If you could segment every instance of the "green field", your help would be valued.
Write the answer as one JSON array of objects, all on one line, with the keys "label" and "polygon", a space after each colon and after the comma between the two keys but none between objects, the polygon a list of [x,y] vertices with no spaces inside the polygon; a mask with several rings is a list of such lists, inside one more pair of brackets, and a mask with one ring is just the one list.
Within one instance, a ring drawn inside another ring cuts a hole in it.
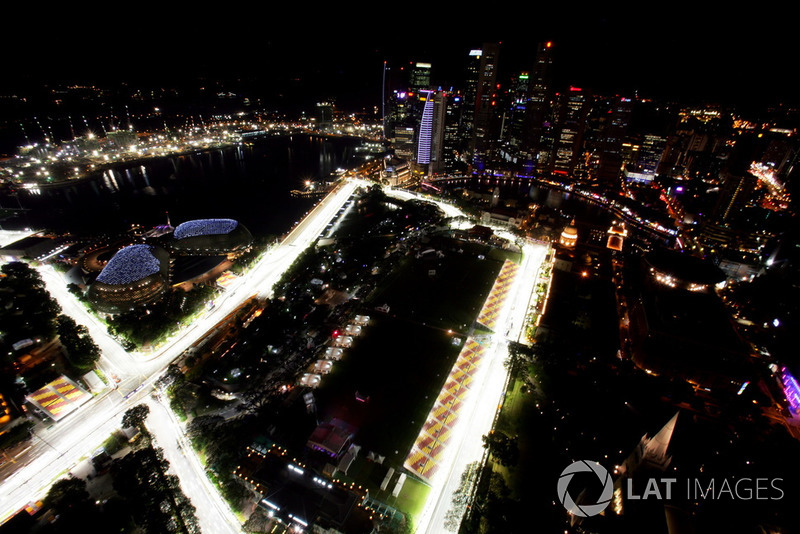
[{"label": "green field", "polygon": [[431,242],[432,247],[443,252],[443,258],[431,253],[419,258],[412,255],[406,256],[392,274],[383,281],[370,296],[369,302],[374,306],[389,305],[391,314],[434,327],[466,333],[479,312],[505,259],[516,259],[519,255],[481,245],[440,238]]},{"label": "green field", "polygon": [[[371,450],[385,456],[392,465],[401,465],[411,446],[461,348],[452,344],[453,337],[446,332],[416,323],[389,317],[373,317],[372,321],[351,349],[346,349],[343,359],[335,364],[332,372],[323,379],[320,387],[315,392],[321,420],[335,417],[359,428],[355,441],[363,446],[362,455]],[[357,391],[363,398],[370,397],[366,403],[356,399]]]}]

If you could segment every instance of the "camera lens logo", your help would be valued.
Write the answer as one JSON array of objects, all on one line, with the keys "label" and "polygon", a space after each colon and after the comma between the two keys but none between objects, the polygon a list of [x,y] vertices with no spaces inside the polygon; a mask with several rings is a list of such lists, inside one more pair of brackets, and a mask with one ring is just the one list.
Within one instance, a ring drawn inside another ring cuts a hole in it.
[{"label": "camera lens logo", "polygon": [[[580,460],[573,463],[563,470],[559,478],[557,486],[558,498],[567,511],[575,516],[584,517],[589,517],[594,516],[602,512],[608,505],[612,499],[613,491],[613,481],[606,469],[596,462],[584,460]],[[569,493],[568,487],[573,477],[576,473],[590,472],[595,474],[603,487],[600,497],[596,504],[577,504]]]}]

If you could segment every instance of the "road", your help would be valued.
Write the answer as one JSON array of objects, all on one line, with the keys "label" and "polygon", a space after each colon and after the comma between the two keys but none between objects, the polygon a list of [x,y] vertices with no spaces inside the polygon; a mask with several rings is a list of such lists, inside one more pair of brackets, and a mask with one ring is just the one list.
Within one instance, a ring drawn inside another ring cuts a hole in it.
[{"label": "road", "polygon": [[209,480],[201,463],[185,435],[183,426],[175,417],[172,411],[161,402],[150,397],[146,402],[150,409],[146,422],[148,429],[155,438],[156,445],[162,449],[165,459],[169,462],[171,471],[178,476],[182,490],[196,508],[195,514],[197,518],[202,532],[216,534],[241,533],[241,528],[238,520],[226,503],[220,498],[216,489]]},{"label": "road", "polygon": [[[359,185],[373,185],[360,180],[348,180],[337,187],[299,222],[279,245],[270,250],[248,274],[240,278],[217,299],[215,308],[188,327],[179,332],[155,353],[127,353],[108,335],[104,325],[93,316],[66,289],[64,282],[52,268],[46,267],[41,272],[47,288],[60,303],[65,313],[87,327],[104,354],[99,365],[109,374],[116,374],[122,381],[118,390],[104,392],[59,423],[37,431],[31,447],[12,465],[18,469],[0,484],[0,521],[47,491],[52,481],[64,474],[83,457],[91,454],[118,425],[124,411],[147,398],[152,391],[152,382],[167,365],[227,315],[253,295],[271,296],[272,287],[306,247],[324,231]],[[491,429],[505,387],[507,346],[504,333],[523,328],[527,304],[544,252],[526,244],[521,269],[497,323],[499,333],[492,338],[486,361],[475,381],[480,386],[471,393],[460,419],[471,423],[459,427],[436,480],[420,524],[419,532],[441,532],[444,517],[463,470],[470,462],[480,459],[483,449],[480,437]],[[168,460],[177,462],[175,469],[186,493],[198,509],[198,515],[205,532],[237,532],[235,519],[211,486],[194,454],[184,454],[181,448],[188,450],[176,421],[169,425],[162,405],[149,401],[153,415],[152,428],[155,439],[164,449]],[[449,204],[401,190],[392,190],[387,193],[401,199],[416,198],[433,202],[441,207],[448,217],[464,216],[463,212]],[[496,233],[508,234],[497,227]]]},{"label": "road", "polygon": [[63,420],[44,429],[37,429],[30,447],[14,458],[14,462],[5,465],[0,473],[4,477],[0,489],[0,521],[4,520],[31,501],[44,495],[52,482],[66,473],[73,465],[96,450],[119,424],[123,413],[152,392],[152,383],[166,366],[233,310],[254,294],[269,296],[274,284],[305,248],[321,233],[363,181],[354,179],[342,183],[319,203],[298,223],[281,243],[266,253],[247,275],[241,277],[218,299],[215,308],[176,335],[155,353],[127,353],[108,334],[104,325],[92,315],[66,290],[65,283],[51,267],[44,267],[41,272],[48,290],[57,299],[65,313],[87,327],[103,353],[100,365],[104,370],[118,375],[121,380],[119,389],[102,392]]},{"label": "road", "polygon": [[54,480],[64,475],[83,458],[89,457],[94,450],[119,426],[124,411],[138,403],[145,397],[147,387],[126,399],[121,398],[118,393],[102,395],[92,402],[85,405],[49,428],[36,431],[26,455],[19,457],[18,463],[23,466],[5,477],[0,488],[0,520],[3,520],[28,503],[44,496]]}]

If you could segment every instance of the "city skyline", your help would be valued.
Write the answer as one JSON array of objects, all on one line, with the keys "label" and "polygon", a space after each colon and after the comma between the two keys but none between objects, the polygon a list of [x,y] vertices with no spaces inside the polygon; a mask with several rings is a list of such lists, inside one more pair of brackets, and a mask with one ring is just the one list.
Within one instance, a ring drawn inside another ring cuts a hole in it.
[{"label": "city skyline", "polygon": [[23,35],[0,37],[9,61],[0,91],[0,532],[72,533],[90,523],[98,533],[298,533],[322,530],[347,534],[507,534],[537,531],[579,534],[792,533],[800,488],[800,270],[797,210],[800,117],[790,18],[762,5],[756,14],[697,6],[455,5],[299,6],[280,12],[243,4],[176,10],[138,3],[116,11],[58,6],[37,17],[29,5],[8,10]]},{"label": "city skyline", "polygon": [[[500,83],[507,84],[509,77],[530,67],[537,42],[553,41],[555,48],[554,80],[557,86],[584,85],[599,93],[616,93],[673,99],[697,99],[744,105],[757,101],[768,103],[794,99],[799,89],[788,62],[798,51],[788,19],[771,13],[706,12],[679,6],[654,15],[623,9],[605,10],[601,5],[580,10],[544,6],[532,17],[521,17],[501,4],[473,24],[458,22],[457,14],[440,8],[422,22],[418,32],[401,22],[356,12],[350,22],[342,12],[321,12],[319,17],[286,17],[284,24],[248,19],[238,12],[222,11],[213,28],[203,13],[192,12],[154,17],[142,9],[99,26],[71,10],[49,19],[20,18],[26,37],[2,36],[4,48],[16,51],[12,73],[1,82],[3,89],[59,80],[110,83],[124,81],[133,85],[174,84],[216,79],[244,80],[263,89],[274,84],[282,91],[305,91],[311,97],[335,96],[349,107],[365,101],[379,102],[382,61],[397,69],[407,61],[432,62],[434,82],[457,86],[463,82],[465,54],[485,42],[501,42]],[[33,54],[33,47],[41,48],[41,55]]]}]

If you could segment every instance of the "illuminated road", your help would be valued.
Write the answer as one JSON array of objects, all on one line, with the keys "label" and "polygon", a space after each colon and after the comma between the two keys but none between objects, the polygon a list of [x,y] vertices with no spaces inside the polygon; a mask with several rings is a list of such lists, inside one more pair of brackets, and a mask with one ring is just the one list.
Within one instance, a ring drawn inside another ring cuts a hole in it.
[{"label": "illuminated road", "polygon": [[0,230],[0,247],[4,247],[13,243],[17,241],[25,238],[36,233],[36,232],[28,229],[26,230],[17,231],[13,230]]},{"label": "illuminated road", "polygon": [[24,466],[5,478],[0,489],[0,521],[12,514],[29,502],[42,497],[55,479],[65,475],[70,468],[89,455],[119,426],[122,416],[126,409],[140,402],[149,388],[143,388],[128,399],[122,399],[116,391],[98,397],[75,412],[66,416],[64,420],[46,429],[37,430],[27,453],[18,460]]},{"label": "illuminated road", "polygon": [[[252,295],[270,296],[274,284],[305,248],[323,232],[362,181],[349,179],[326,197],[289,233],[282,243],[265,254],[249,273],[236,281],[216,302],[215,308],[178,333],[155,353],[128,354],[107,333],[105,326],[87,311],[67,290],[59,275],[49,267],[40,270],[48,288],[67,314],[87,327],[104,354],[99,365],[107,372],[118,375],[122,381],[118,390],[104,392],[59,423],[37,432],[32,444],[13,466],[17,471],[6,476],[0,487],[0,521],[33,500],[43,495],[53,481],[94,450],[117,427],[125,410],[143,400],[152,390],[151,383],[161,370]],[[491,340],[486,362],[476,379],[480,385],[471,395],[461,419],[472,423],[458,429],[430,496],[419,531],[438,532],[464,466],[482,456],[481,436],[491,429],[497,405],[502,397],[506,374],[503,362],[506,357],[505,331],[522,329],[528,299],[544,252],[526,246],[523,263],[512,290],[515,297],[507,301],[498,320],[498,334]],[[230,514],[207,480],[201,466],[192,464],[195,460],[171,450],[168,457],[181,465],[175,468],[184,490],[198,509],[204,508],[201,525],[214,525],[207,532],[226,532],[232,527]],[[166,424],[161,416],[155,415],[152,428],[155,438],[165,449],[177,447],[180,428]],[[403,191],[393,190],[386,193],[399,198],[417,198],[437,203],[449,217],[464,216],[463,212],[449,204]],[[164,409],[153,404],[153,415]],[[122,398],[140,386],[144,386],[128,398]]]},{"label": "illuminated road", "polygon": [[195,514],[197,518],[202,532],[213,534],[242,533],[242,529],[236,517],[218,493],[206,475],[203,467],[184,433],[183,425],[175,419],[173,412],[160,402],[149,398],[146,403],[150,408],[150,413],[147,418],[146,425],[155,439],[157,446],[163,449],[165,459],[169,462],[171,470],[178,476],[182,490],[196,508]]},{"label": "illuminated road", "polygon": [[469,395],[460,411],[458,424],[454,430],[439,469],[431,482],[431,490],[424,510],[417,522],[416,533],[439,534],[448,530],[444,526],[447,512],[451,507],[453,493],[460,487],[462,474],[470,463],[481,460],[484,452],[481,436],[488,434],[492,429],[496,413],[503,399],[507,375],[504,363],[508,355],[507,338],[517,339],[524,324],[528,303],[547,251],[545,246],[527,243],[523,247],[523,259],[510,292],[496,323],[496,333],[484,342],[488,346]]},{"label": "illuminated road", "polygon": [[[366,182],[350,180],[343,183],[316,206],[287,236],[282,243],[271,250],[247,274],[236,281],[217,301],[214,309],[177,334],[155,354],[128,354],[107,333],[105,326],[85,309],[67,290],[59,275],[49,267],[40,269],[47,288],[61,305],[65,313],[87,327],[103,352],[100,366],[121,378],[119,388],[98,395],[64,420],[45,429],[37,430],[30,447],[3,468],[0,489],[0,522],[31,501],[44,495],[52,482],[63,475],[82,458],[91,454],[119,425],[123,413],[151,392],[152,383],[160,372],[182,352],[253,294],[270,295],[274,284],[297,257],[326,227],[357,188]],[[160,427],[155,431],[157,440],[161,440]],[[182,479],[181,484],[190,484]]]},{"label": "illuminated road", "polygon": [[457,207],[429,196],[401,189],[384,188],[384,191],[387,195],[404,200],[408,200],[412,199],[421,200],[433,203],[440,207],[444,212],[447,217],[466,217],[466,214]]},{"label": "illuminated road", "polygon": [[[153,371],[144,367],[120,346],[118,342],[110,336],[104,324],[91,315],[87,308],[70,293],[62,276],[49,265],[42,265],[37,268],[49,293],[62,306],[62,313],[72,318],[78,323],[87,327],[92,338],[101,350],[101,356],[98,365],[110,380],[113,374],[123,379],[139,377],[139,382]],[[137,387],[138,383],[127,389],[129,391]]]}]

